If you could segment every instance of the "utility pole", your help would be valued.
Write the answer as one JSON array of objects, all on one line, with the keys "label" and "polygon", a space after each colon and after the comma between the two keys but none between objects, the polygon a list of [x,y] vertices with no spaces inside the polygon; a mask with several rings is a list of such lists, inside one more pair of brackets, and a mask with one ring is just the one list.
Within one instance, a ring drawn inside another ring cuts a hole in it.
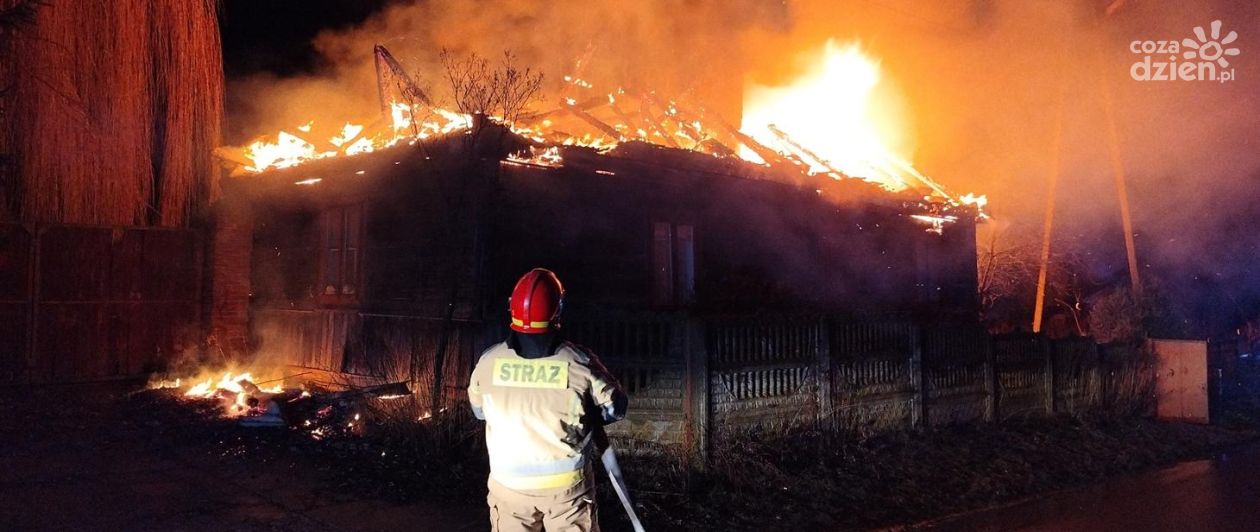
[{"label": "utility pole", "polygon": [[1100,72],[1103,96],[1103,101],[1111,164],[1116,186],[1125,241],[1128,267],[1132,293],[1135,297],[1141,293],[1141,287],[1140,276],[1136,256],[1134,234],[1127,193],[1126,176],[1120,151],[1119,138],[1115,122],[1112,97],[1109,84],[1106,79],[1105,73]]},{"label": "utility pole", "polygon": [[[1108,139],[1111,164],[1118,197],[1126,247],[1126,254],[1132,293],[1136,297],[1142,291],[1135,249],[1134,234],[1128,201],[1126,176],[1120,151],[1119,135],[1116,127],[1114,113],[1114,104],[1104,65],[1105,54],[1103,49],[1104,33],[1097,37],[1097,54],[1096,63],[1101,88]],[[1107,7],[1103,15],[1103,20],[1115,15],[1126,3],[1122,0],[1115,0]]]},{"label": "utility pole", "polygon": [[1044,311],[1045,292],[1047,281],[1050,250],[1054,213],[1056,204],[1057,183],[1062,169],[1062,144],[1064,113],[1064,104],[1067,88],[1066,76],[1057,95],[1054,128],[1051,147],[1052,156],[1045,211],[1045,218],[1043,224],[1043,240],[1040,255],[1038,280],[1032,327],[1033,333],[1039,333],[1042,326]]}]

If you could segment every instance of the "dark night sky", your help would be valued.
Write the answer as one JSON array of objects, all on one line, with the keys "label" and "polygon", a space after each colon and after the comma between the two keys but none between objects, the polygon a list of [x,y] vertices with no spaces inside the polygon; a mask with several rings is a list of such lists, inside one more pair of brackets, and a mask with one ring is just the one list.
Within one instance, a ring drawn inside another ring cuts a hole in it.
[{"label": "dark night sky", "polygon": [[281,76],[313,71],[319,66],[310,41],[323,29],[353,26],[395,0],[225,0],[221,25],[226,75],[230,78],[261,72],[271,72]]}]

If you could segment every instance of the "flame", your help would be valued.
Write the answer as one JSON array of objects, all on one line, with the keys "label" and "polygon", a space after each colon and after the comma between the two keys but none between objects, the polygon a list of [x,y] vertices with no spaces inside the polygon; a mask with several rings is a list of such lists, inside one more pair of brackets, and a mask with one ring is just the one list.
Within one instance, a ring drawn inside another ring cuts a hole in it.
[{"label": "flame", "polygon": [[278,394],[284,392],[281,385],[259,386],[258,381],[251,372],[235,372],[234,370],[218,371],[206,369],[189,378],[163,379],[150,382],[148,387],[152,389],[173,389],[182,390],[182,396],[186,398],[203,399],[216,399],[221,400],[224,414],[231,417],[246,415],[252,410],[248,400],[252,397],[259,398],[254,394]]},{"label": "flame", "polygon": [[514,154],[508,156],[506,162],[513,164],[520,164],[554,168],[559,168],[564,166],[564,160],[558,146],[553,146],[540,149],[531,146],[528,151]]},{"label": "flame", "polygon": [[411,125],[411,115],[412,113],[411,106],[405,103],[395,101],[390,103],[391,121],[393,129],[397,131],[405,129]]},{"label": "flame", "polygon": [[949,215],[919,214],[909,216],[914,220],[929,225],[925,231],[939,235],[943,233],[945,225],[952,223],[957,221],[957,217]]},{"label": "flame", "polygon": [[335,146],[340,147],[350,140],[357,138],[359,134],[363,131],[364,126],[347,122],[343,127],[340,133],[330,139],[330,143]]},{"label": "flame", "polygon": [[192,386],[183,394],[187,397],[197,397],[208,398],[212,397],[220,390],[236,393],[241,393],[246,391],[242,383],[248,383],[252,384],[264,393],[281,393],[283,390],[281,386],[263,387],[257,385],[251,372],[235,373],[226,370],[216,382],[212,376]]},{"label": "flame", "polygon": [[245,148],[244,154],[252,163],[245,168],[250,172],[261,172],[270,168],[286,168],[308,160],[334,155],[335,153],[320,153],[313,144],[299,137],[282,130],[277,136],[277,140],[273,143],[262,140],[256,141]]},{"label": "flame", "polygon": [[318,147],[310,139],[323,138],[317,135],[320,130],[319,123],[310,121],[294,127],[301,135],[282,130],[272,139],[264,137],[253,142],[241,150],[241,154],[248,163],[241,166],[246,173],[258,173],[295,166],[307,161],[343,155],[352,156],[394,146],[403,141],[412,141],[450,133],[471,126],[473,119],[468,115],[439,108],[429,108],[425,114],[411,104],[395,101],[390,103],[387,127],[373,128],[359,123],[347,122],[324,140],[325,148]]},{"label": "flame", "polygon": [[986,195],[976,195],[971,192],[960,197],[959,200],[963,205],[968,205],[973,206],[982,211],[988,202]]},{"label": "flame", "polygon": [[[750,85],[745,92],[742,131],[767,146],[776,147],[787,153],[793,153],[809,164],[813,172],[829,174],[836,172],[874,182],[891,191],[908,189],[908,180],[901,176],[911,165],[888,148],[891,116],[875,104],[881,78],[880,64],[855,44],[840,46],[833,41],[828,41],[819,60],[797,78],[783,86]],[[745,146],[740,155],[755,162],[764,162]]]}]

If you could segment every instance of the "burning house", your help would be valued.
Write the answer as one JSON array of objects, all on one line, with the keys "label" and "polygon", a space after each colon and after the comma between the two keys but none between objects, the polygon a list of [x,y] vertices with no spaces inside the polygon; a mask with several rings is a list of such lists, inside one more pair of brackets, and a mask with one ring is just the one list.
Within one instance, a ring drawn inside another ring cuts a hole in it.
[{"label": "burning house", "polygon": [[[249,261],[216,265],[226,275],[249,275],[248,291],[218,304],[247,305],[254,350],[280,356],[296,373],[333,375],[347,380],[433,380],[455,398],[478,351],[503,335],[507,295],[520,273],[538,265],[556,271],[570,292],[565,315],[578,339],[608,350],[598,339],[582,335],[583,323],[619,317],[785,314],[815,311],[855,317],[935,315],[975,319],[975,210],[905,164],[865,164],[871,178],[860,178],[771,125],[769,132],[780,141],[774,149],[704,110],[649,94],[600,94],[573,77],[558,109],[525,116],[513,122],[439,109],[395,70],[387,51],[378,51],[384,112],[373,125],[346,124],[322,142],[313,123],[222,155],[239,163],[224,187],[226,210],[236,220],[213,237],[217,245],[237,248]],[[664,335],[644,342],[671,342]]]}]

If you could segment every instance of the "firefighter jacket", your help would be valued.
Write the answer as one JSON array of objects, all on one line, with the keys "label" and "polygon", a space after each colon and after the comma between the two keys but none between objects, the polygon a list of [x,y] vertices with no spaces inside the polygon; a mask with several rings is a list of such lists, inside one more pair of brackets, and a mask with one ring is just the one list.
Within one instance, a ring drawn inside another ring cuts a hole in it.
[{"label": "firefighter jacket", "polygon": [[603,425],[618,420],[625,416],[626,396],[595,355],[570,342],[561,342],[551,355],[535,358],[522,357],[504,342],[491,347],[482,354],[471,375],[468,396],[475,415],[486,422],[486,439],[492,479],[510,489],[526,491],[564,489],[582,482],[588,459],[593,453],[593,433]]}]

